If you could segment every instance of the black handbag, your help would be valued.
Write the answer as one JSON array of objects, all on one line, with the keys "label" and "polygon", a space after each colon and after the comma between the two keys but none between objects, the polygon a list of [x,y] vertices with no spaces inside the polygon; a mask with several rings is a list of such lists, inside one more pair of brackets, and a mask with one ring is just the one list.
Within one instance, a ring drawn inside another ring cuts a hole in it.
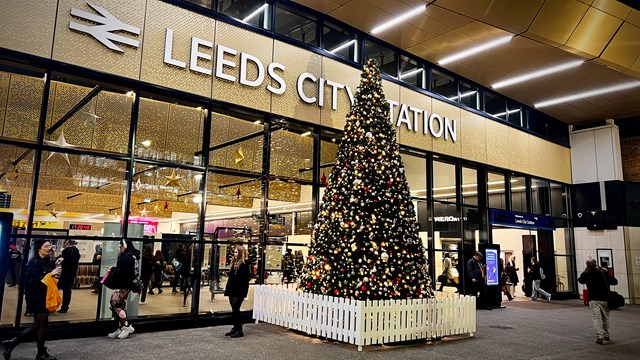
[{"label": "black handbag", "polygon": [[613,310],[618,309],[624,306],[625,304],[625,300],[623,296],[614,291],[610,291],[609,294],[607,301],[608,306],[610,310]]}]

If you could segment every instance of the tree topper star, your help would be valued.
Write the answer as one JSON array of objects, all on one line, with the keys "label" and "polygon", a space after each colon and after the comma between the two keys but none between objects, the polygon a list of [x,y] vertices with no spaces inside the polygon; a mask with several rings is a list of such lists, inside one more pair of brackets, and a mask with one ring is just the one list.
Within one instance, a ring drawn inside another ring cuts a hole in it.
[{"label": "tree topper star", "polygon": [[167,180],[164,186],[168,186],[179,187],[182,185],[180,183],[181,177],[177,176],[176,173],[175,169],[173,169],[171,175],[169,176],[165,176],[166,180]]},{"label": "tree topper star", "polygon": [[[48,140],[44,140],[45,143],[49,145],[58,147],[67,148],[73,148],[77,146],[71,144],[67,142],[64,136],[64,131],[61,131],[60,135],[57,140],[53,141]],[[52,151],[51,151],[45,162],[49,160],[50,158],[56,154],[58,154],[64,157],[67,163],[70,165],[68,154],[59,153]]]}]

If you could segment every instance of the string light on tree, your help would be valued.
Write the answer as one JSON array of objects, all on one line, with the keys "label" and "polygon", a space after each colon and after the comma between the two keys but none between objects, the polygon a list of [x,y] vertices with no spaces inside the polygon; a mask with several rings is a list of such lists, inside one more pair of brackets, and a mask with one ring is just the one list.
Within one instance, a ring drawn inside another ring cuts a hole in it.
[{"label": "string light on tree", "polygon": [[360,300],[419,298],[432,297],[431,281],[427,273],[426,259],[415,219],[415,212],[401,159],[395,131],[389,122],[389,106],[382,91],[380,73],[374,60],[369,60],[364,67],[353,106],[347,117],[344,133],[333,168],[328,179],[317,221],[314,227],[309,257],[300,282],[301,289],[312,293],[344,297]]}]

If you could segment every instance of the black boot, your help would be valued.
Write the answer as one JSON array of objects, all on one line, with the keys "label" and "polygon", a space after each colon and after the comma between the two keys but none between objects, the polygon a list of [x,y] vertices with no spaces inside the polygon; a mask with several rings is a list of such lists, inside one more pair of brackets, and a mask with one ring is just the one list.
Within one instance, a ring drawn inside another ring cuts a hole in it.
[{"label": "black boot", "polygon": [[238,328],[234,333],[229,336],[231,338],[235,338],[244,337],[242,328]]},{"label": "black boot", "polygon": [[226,336],[231,336],[235,333],[237,329],[234,326],[230,331],[224,334]]},{"label": "black boot", "polygon": [[35,360],[57,360],[57,358],[53,356],[48,353],[46,348],[42,349],[44,350],[39,350]]},{"label": "black boot", "polygon": [[10,340],[6,340],[2,342],[3,351],[4,359],[6,360],[10,360],[12,351],[18,344],[17,340],[18,339],[14,338]]}]

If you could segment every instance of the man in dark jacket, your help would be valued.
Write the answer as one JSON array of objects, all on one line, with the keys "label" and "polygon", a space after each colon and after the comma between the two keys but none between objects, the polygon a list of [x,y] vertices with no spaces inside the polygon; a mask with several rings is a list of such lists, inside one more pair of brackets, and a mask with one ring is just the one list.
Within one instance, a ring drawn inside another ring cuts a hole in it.
[{"label": "man in dark jacket", "polygon": [[596,341],[597,344],[603,344],[603,341],[610,341],[609,324],[609,318],[610,312],[607,302],[610,290],[609,285],[618,285],[618,281],[607,272],[596,264],[596,260],[592,259],[586,262],[587,267],[577,280],[582,284],[586,284],[589,296],[589,305],[592,312],[592,316],[597,338]]},{"label": "man in dark jacket", "polygon": [[59,258],[63,259],[61,266],[62,272],[58,284],[58,288],[63,291],[63,299],[61,307],[58,313],[67,313],[70,306],[72,289],[75,284],[75,279],[77,275],[78,265],[81,257],[79,251],[75,245],[76,241],[70,239],[65,242],[63,250]]},{"label": "man in dark jacket", "polygon": [[466,272],[468,284],[470,291],[469,295],[477,296],[479,295],[476,307],[480,309],[490,310],[492,309],[486,306],[486,293],[485,270],[482,260],[483,256],[481,252],[476,252],[473,257],[467,263]]},{"label": "man in dark jacket", "polygon": [[17,281],[16,268],[18,264],[20,264],[22,258],[22,254],[17,248],[14,244],[10,244],[9,249],[9,258],[7,263],[8,265],[8,270],[12,280],[8,287],[16,286]]}]

